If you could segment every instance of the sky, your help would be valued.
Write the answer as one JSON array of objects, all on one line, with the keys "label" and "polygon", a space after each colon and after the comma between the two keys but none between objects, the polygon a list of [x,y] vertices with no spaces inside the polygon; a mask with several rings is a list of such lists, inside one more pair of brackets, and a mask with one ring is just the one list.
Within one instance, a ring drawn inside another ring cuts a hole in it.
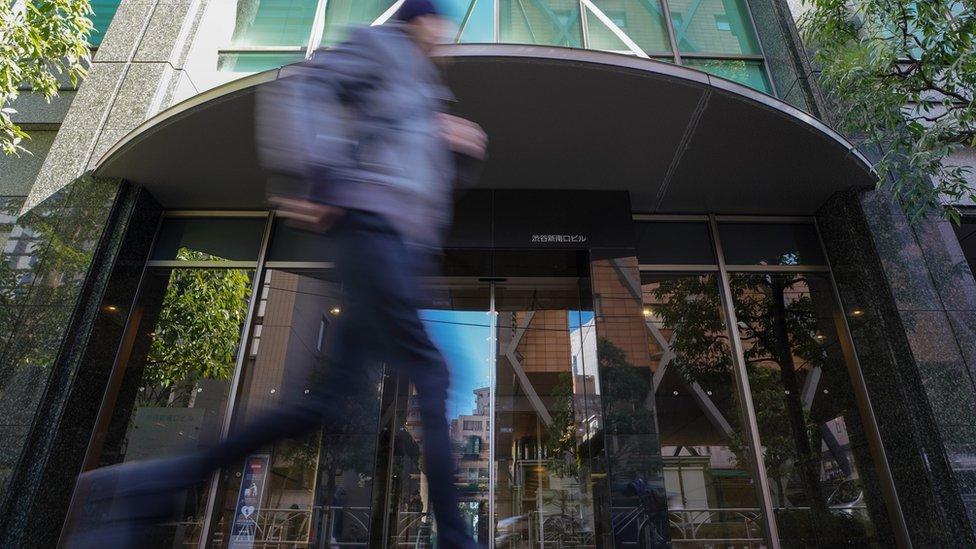
[{"label": "sky", "polygon": [[[455,418],[464,414],[470,414],[474,411],[476,399],[473,390],[489,386],[490,366],[490,319],[487,311],[422,310],[421,314],[431,338],[445,356],[451,372],[451,386],[449,390],[447,407],[449,418]],[[568,326],[572,331],[594,318],[592,311],[568,311]]]},{"label": "sky", "polygon": [[488,312],[482,311],[422,310],[421,314],[431,338],[441,351],[448,363],[452,376],[447,405],[449,418],[455,418],[459,415],[472,413],[475,406],[474,389],[488,386],[489,382],[490,334]]}]

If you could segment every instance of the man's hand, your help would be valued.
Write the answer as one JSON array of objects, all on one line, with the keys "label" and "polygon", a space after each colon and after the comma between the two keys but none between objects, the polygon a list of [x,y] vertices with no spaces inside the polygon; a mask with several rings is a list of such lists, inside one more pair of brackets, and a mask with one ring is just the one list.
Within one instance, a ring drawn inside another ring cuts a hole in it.
[{"label": "man's hand", "polygon": [[306,229],[315,231],[324,232],[331,228],[346,212],[341,208],[304,199],[299,199],[276,196],[269,198],[269,202],[277,211],[278,216]]},{"label": "man's hand", "polygon": [[443,138],[451,150],[480,160],[484,159],[488,139],[486,134],[478,124],[460,117],[444,113],[438,113],[438,120]]}]

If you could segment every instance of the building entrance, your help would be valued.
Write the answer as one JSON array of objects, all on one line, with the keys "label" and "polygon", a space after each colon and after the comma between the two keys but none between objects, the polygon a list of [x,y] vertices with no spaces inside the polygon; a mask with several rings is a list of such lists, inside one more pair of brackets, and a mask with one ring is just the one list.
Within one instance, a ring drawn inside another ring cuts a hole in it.
[{"label": "building entrance", "polygon": [[[454,480],[471,536],[483,544],[504,547],[536,547],[553,544],[565,547],[595,547],[592,451],[587,450],[599,425],[599,384],[596,372],[595,327],[587,276],[456,278],[429,279],[421,315],[432,338],[445,355],[453,374],[447,409],[457,470]],[[312,546],[411,547],[436,545],[437,533],[432,519],[422,450],[424,436],[414,390],[398,373],[394,364],[372,364],[375,393],[352,396],[347,404],[348,425],[332,426],[304,441],[285,441],[251,456],[236,470],[224,471],[219,500],[222,510],[212,527],[212,544],[231,546],[271,535]],[[303,398],[306,387],[288,387],[296,371],[309,371],[309,383],[328,356],[333,325],[342,321],[341,293],[329,270],[273,269],[267,273],[255,323],[235,423],[242,423],[283,398]],[[254,493],[254,524],[241,516],[248,488]],[[261,483],[250,481],[255,466],[266,472]]]},{"label": "building entrance", "polygon": [[[838,538],[863,540],[865,546],[886,546],[885,472],[869,405],[846,331],[864,312],[838,303],[813,223],[716,216],[633,220],[634,247],[608,247],[612,240],[586,236],[589,249],[575,248],[574,231],[514,230],[506,213],[489,241],[528,242],[534,248],[460,247],[447,251],[443,278],[428,280],[419,304],[428,332],[445,354],[453,375],[447,410],[457,471],[453,478],[473,540],[492,547],[777,547],[836,532]],[[343,320],[343,294],[326,242],[257,216],[170,215],[162,223],[114,364],[85,468],[204,449],[273,406],[306,398],[329,362],[336,328]],[[259,449],[186,494],[180,520],[161,527],[151,547],[436,547],[436,524],[431,520],[421,422],[409,381],[398,376],[396,364],[367,364],[370,383],[346,396],[344,421],[303,437]]]}]

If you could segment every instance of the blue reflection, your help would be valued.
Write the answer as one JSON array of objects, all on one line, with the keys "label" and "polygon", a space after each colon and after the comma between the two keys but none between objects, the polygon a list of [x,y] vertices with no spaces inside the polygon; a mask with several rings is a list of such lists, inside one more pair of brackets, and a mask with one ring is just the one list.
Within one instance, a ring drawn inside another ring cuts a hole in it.
[{"label": "blue reflection", "polygon": [[[494,12],[492,0],[439,0],[439,6],[451,21],[455,23],[460,33],[460,42],[469,43],[489,43],[494,42]],[[470,14],[465,22],[465,17],[470,9]]]},{"label": "blue reflection", "polygon": [[488,312],[481,311],[421,310],[420,314],[431,338],[443,354],[451,370],[451,386],[449,390],[447,408],[449,417],[474,413],[476,401],[474,390],[489,386],[490,333]]}]

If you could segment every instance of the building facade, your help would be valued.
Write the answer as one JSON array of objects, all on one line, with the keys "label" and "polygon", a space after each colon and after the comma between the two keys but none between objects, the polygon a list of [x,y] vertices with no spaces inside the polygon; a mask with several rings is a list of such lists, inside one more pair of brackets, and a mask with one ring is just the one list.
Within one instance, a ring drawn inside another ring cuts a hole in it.
[{"label": "building facade", "polygon": [[[461,113],[483,125],[490,137],[489,160],[479,181],[459,191],[442,276],[429,281],[423,319],[453,368],[449,413],[462,509],[475,540],[493,547],[970,547],[976,544],[976,289],[970,264],[976,256],[973,224],[956,228],[934,217],[910,224],[896,201],[875,189],[868,151],[859,151],[832,129],[787,2],[780,0],[458,0],[446,2],[457,25],[454,41],[436,51]],[[287,66],[339,41],[352,24],[387,24],[398,3],[386,0],[102,0],[95,3],[97,48],[87,80],[48,106],[27,93],[17,103],[19,121],[32,133],[31,156],[0,160],[0,278],[0,538],[4,547],[53,547],[91,512],[73,492],[80,471],[206,447],[272,405],[305,397],[328,360],[344,302],[328,238],[279,223],[264,202],[265,178],[253,154],[254,90],[289,73]],[[181,517],[155,532],[152,547],[400,547],[437,541],[427,502],[422,430],[411,388],[392,364],[370,364],[371,384],[349,394],[347,423],[264,448],[186,493]]]}]

